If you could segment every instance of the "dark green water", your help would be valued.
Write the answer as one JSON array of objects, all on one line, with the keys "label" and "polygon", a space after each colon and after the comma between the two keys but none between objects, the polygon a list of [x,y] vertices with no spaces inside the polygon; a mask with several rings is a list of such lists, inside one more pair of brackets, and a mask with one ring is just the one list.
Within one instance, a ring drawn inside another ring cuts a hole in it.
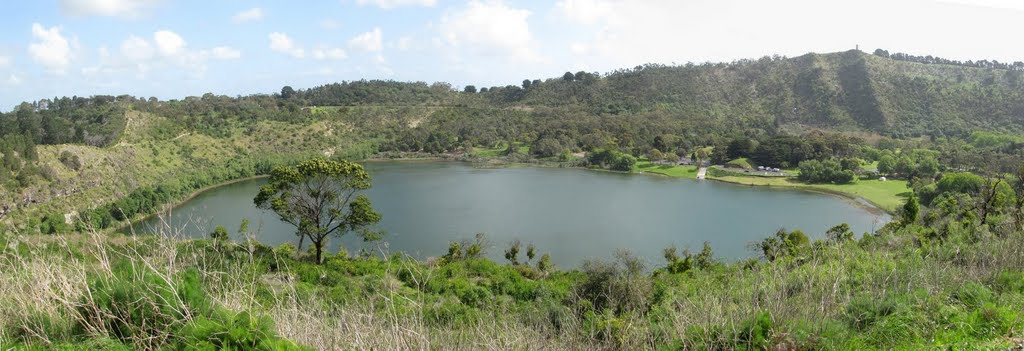
[{"label": "dark green water", "polygon": [[[756,255],[747,246],[781,228],[800,229],[813,238],[822,238],[827,229],[839,223],[848,223],[858,234],[878,228],[890,219],[887,215],[872,213],[841,197],[805,192],[749,187],[713,182],[571,169],[527,168],[479,169],[461,163],[427,162],[402,162],[398,163],[367,163],[375,185],[367,194],[383,217],[379,227],[387,232],[385,239],[391,252],[401,251],[419,258],[443,255],[450,241],[474,238],[475,233],[485,233],[492,245],[487,256],[503,260],[502,253],[512,239],[520,239],[524,244],[533,242],[540,252],[549,252],[554,262],[561,267],[574,267],[589,257],[611,258],[617,249],[628,249],[657,265],[663,264],[661,250],[671,244],[698,252],[704,241],[710,241],[718,258],[735,259]],[[167,222],[179,236],[204,237],[219,223],[234,233],[242,218],[248,218],[260,241],[272,245],[296,241],[293,228],[278,221],[274,215],[254,208],[252,199],[265,180],[260,179],[227,185],[205,192],[175,209]],[[350,234],[333,242],[353,252],[364,246],[358,238]],[[152,233],[161,221],[151,219],[135,226],[136,231]]]}]

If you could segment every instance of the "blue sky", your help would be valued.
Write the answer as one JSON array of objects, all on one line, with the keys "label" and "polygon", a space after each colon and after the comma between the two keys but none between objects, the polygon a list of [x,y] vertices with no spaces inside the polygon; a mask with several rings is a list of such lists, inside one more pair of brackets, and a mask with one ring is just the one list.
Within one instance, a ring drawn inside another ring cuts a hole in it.
[{"label": "blue sky", "polygon": [[331,0],[327,1],[165,0],[42,0],[2,2],[0,11],[0,109],[7,110],[22,101],[73,95],[121,94],[168,99],[210,93],[232,95],[275,92],[286,84],[300,89],[342,80],[389,79],[405,81],[447,81],[456,87],[518,84],[524,79],[556,77],[563,72],[583,70],[601,72],[648,63],[724,61],[775,54],[794,56],[805,53],[847,50],[858,44],[867,51],[877,48],[962,59],[1024,60],[1024,48],[1016,37],[1024,31],[1024,4],[1015,0],[884,0],[843,1],[823,0],[575,0],[539,1],[493,0]]}]

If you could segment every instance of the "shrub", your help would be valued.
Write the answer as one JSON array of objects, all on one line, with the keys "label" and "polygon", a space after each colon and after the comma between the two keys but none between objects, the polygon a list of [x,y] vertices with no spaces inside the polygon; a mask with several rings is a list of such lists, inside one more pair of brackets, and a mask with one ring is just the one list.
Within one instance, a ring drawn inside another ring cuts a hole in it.
[{"label": "shrub", "polygon": [[970,309],[976,309],[989,302],[992,300],[993,296],[992,292],[985,286],[975,282],[968,282],[951,295],[953,298]]},{"label": "shrub", "polygon": [[774,236],[764,239],[759,245],[765,258],[772,261],[782,257],[793,257],[801,255],[810,245],[810,240],[801,230],[795,230],[787,233],[785,229],[779,229]]},{"label": "shrub", "polygon": [[968,316],[968,321],[971,326],[970,330],[972,334],[978,337],[990,337],[1007,335],[1013,326],[1016,315],[1009,310],[991,303],[985,303]]},{"label": "shrub", "polygon": [[271,351],[300,350],[301,348],[289,341],[276,336],[272,320],[266,317],[255,317],[246,312],[236,314],[222,313],[220,318],[212,318],[201,317],[185,327],[181,332],[181,340],[175,349],[182,350],[262,350]]},{"label": "shrub", "polygon": [[76,171],[81,169],[82,164],[80,158],[75,154],[67,150],[65,150],[60,153],[59,157],[59,161],[68,168]]},{"label": "shrub", "polygon": [[767,349],[771,340],[773,329],[773,322],[771,316],[766,312],[759,312],[753,317],[742,324],[737,333],[735,340],[744,345],[749,349]]},{"label": "shrub", "polygon": [[800,161],[798,179],[810,183],[829,183],[844,184],[852,182],[855,177],[854,171],[849,169],[844,169],[840,163],[834,160],[827,160],[823,161],[813,160]]},{"label": "shrub", "polygon": [[201,288],[198,271],[190,269],[169,280],[149,270],[124,263],[114,267],[112,276],[92,280],[89,284],[90,294],[83,297],[78,312],[83,316],[77,326],[82,333],[93,331],[101,331],[120,341],[151,349],[155,346],[164,344],[173,336],[173,332],[195,316],[210,312],[211,306]]},{"label": "shrub", "polygon": [[1024,293],[1024,273],[1015,271],[1003,271],[998,273],[993,280],[993,287],[997,291],[1003,293],[1009,292]]},{"label": "shrub", "polygon": [[890,299],[878,299],[877,297],[866,295],[862,295],[852,299],[847,305],[846,310],[845,317],[847,321],[854,329],[862,331],[867,329],[872,326],[879,320],[894,313],[896,310],[897,304]]},{"label": "shrub", "polygon": [[588,260],[584,262],[582,268],[585,278],[573,288],[576,296],[589,302],[594,311],[602,312],[607,308],[617,315],[628,312],[637,311],[645,311],[648,306],[648,298],[652,289],[651,280],[641,276],[643,266],[629,255],[620,253],[618,262],[611,262],[599,260]]}]

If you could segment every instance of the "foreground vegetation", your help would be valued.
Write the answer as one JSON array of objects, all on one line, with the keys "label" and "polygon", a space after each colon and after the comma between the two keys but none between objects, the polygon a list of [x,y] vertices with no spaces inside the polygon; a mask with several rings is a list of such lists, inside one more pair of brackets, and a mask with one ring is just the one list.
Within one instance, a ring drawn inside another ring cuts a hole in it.
[{"label": "foreground vegetation", "polygon": [[482,241],[457,244],[444,256],[424,263],[388,252],[384,246],[355,253],[328,254],[316,265],[312,251],[297,258],[293,245],[270,248],[242,239],[251,235],[244,227],[235,239],[177,240],[161,236],[126,237],[89,234],[58,236],[5,235],[0,240],[0,348],[200,349],[229,347],[261,349],[481,349],[504,348],[591,349],[970,349],[1005,348],[1021,342],[1024,325],[1024,236],[1003,219],[996,225],[980,225],[967,218],[929,225],[892,226],[854,241],[837,229],[829,233],[830,240],[811,243],[787,232],[757,249],[765,258],[717,263],[708,249],[698,255],[666,250],[666,263],[646,262],[623,252],[613,261],[589,261],[570,271],[549,266],[535,248],[511,257],[517,264],[501,264],[479,257],[488,250],[499,249]]},{"label": "foreground vegetation", "polygon": [[[697,253],[670,247],[664,249],[664,263],[653,263],[622,250],[611,260],[586,260],[576,269],[558,269],[543,249],[513,241],[504,251],[505,265],[483,258],[495,248],[481,233],[474,241],[452,242],[446,254],[422,262],[388,250],[381,237],[363,229],[380,219],[362,192],[370,186],[369,176],[359,164],[316,159],[273,169],[269,184],[261,188],[254,202],[295,226],[299,247],[287,243],[273,249],[258,243],[245,220],[233,236],[220,226],[205,240],[178,240],[161,234],[129,237],[92,232],[59,236],[8,234],[0,236],[0,348],[202,349],[504,349],[508,348],[585,349],[978,349],[1018,347],[1024,342],[1024,200],[1024,166],[1010,178],[994,181],[969,173],[951,173],[910,193],[892,222],[857,239],[847,224],[836,225],[813,243],[803,231],[782,229],[749,246],[756,257],[736,262],[719,262],[708,243]],[[360,235],[369,243],[357,253],[325,251],[331,236]]]}]

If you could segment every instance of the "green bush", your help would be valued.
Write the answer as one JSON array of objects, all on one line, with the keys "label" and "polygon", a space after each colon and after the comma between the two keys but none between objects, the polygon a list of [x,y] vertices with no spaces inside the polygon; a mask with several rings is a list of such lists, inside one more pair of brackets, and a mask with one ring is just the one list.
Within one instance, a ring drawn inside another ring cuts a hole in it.
[{"label": "green bush", "polygon": [[272,320],[266,317],[256,317],[245,312],[235,314],[223,313],[217,318],[200,317],[185,327],[180,334],[181,339],[175,348],[179,350],[264,350],[269,351],[302,350],[297,345],[276,335]]},{"label": "green bush", "polygon": [[981,284],[974,282],[968,282],[951,295],[954,299],[970,309],[976,309],[991,301],[993,297],[993,293],[988,288]]},{"label": "green bush", "polygon": [[1024,273],[1016,271],[1003,271],[998,273],[993,280],[993,286],[995,290],[1001,293],[1012,292],[1020,293],[1024,294]]},{"label": "green bush", "polygon": [[94,278],[89,284],[90,294],[83,297],[78,311],[83,317],[78,326],[82,334],[99,327],[108,332],[111,337],[126,343],[140,343],[144,345],[153,346],[164,342],[191,317],[210,312],[211,306],[202,290],[198,272],[194,270],[188,270],[169,281],[163,277],[145,268],[140,268],[127,263],[114,266],[112,277]]},{"label": "green bush", "polygon": [[423,315],[425,321],[429,324],[439,326],[475,325],[480,317],[480,311],[457,301],[440,301],[425,308]]},{"label": "green bush", "polygon": [[1015,313],[1006,308],[998,306],[992,303],[985,303],[969,315],[967,320],[970,326],[971,334],[977,337],[987,338],[1007,335],[1012,327],[1016,317]]},{"label": "green bush", "polygon": [[897,304],[890,299],[879,299],[878,297],[867,295],[862,295],[852,299],[847,305],[845,313],[846,320],[854,329],[862,331],[867,329],[872,326],[881,319],[894,313],[897,308]]},{"label": "green bush", "polygon": [[745,321],[738,329],[736,337],[733,338],[748,349],[767,349],[771,340],[773,331],[773,322],[771,316],[766,312],[760,312],[750,319]]}]

